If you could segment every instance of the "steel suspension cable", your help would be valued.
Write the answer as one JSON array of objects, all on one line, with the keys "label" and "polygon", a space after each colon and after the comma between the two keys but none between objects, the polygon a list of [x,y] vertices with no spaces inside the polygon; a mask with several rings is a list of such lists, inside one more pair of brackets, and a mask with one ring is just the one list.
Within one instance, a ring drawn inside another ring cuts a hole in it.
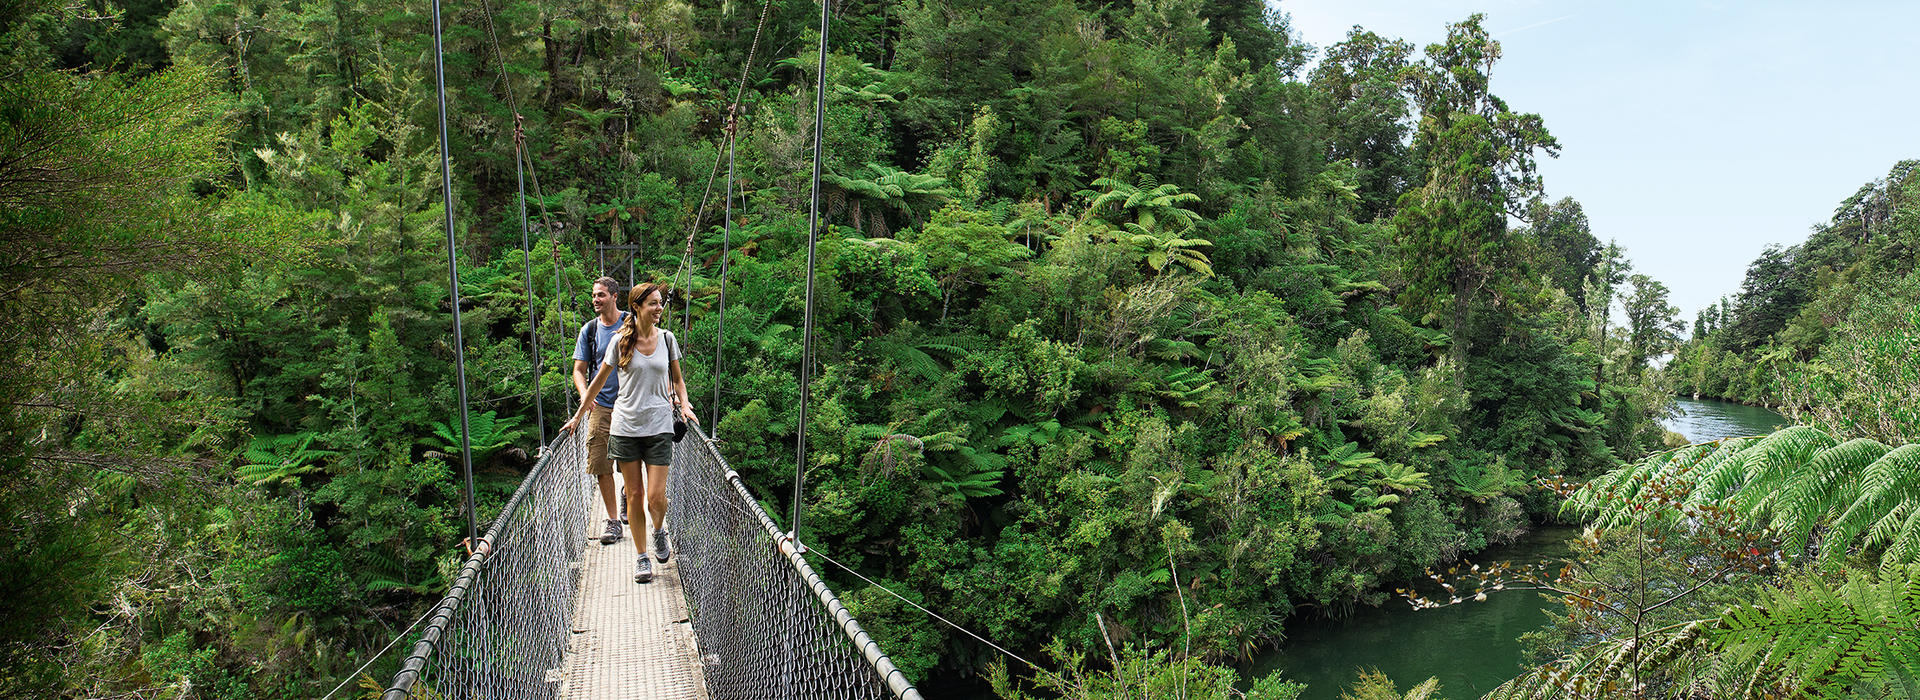
[{"label": "steel suspension cable", "polygon": [[[727,258],[730,247],[731,215],[736,180],[735,155],[739,117],[742,111],[741,104],[771,8],[773,0],[764,1],[732,101],[729,105],[724,129],[727,167],[726,219],[723,225],[723,244],[718,305],[719,321],[716,333],[715,364],[711,371],[714,384],[714,401],[710,412],[711,426],[717,430],[721,383],[720,371],[724,337],[724,304]],[[712,186],[720,161],[717,153],[716,160],[703,192],[700,204],[686,238],[682,256],[673,278],[674,285],[681,290],[683,336],[690,336],[691,314],[691,288],[693,280],[692,253],[695,237],[703,220]],[[683,271],[686,281],[681,282]]]},{"label": "steel suspension cable", "polygon": [[517,199],[522,231],[522,245],[529,323],[529,330],[534,380],[534,400],[540,445],[546,445],[543,402],[544,396],[542,384],[543,367],[542,348],[538,333],[538,323],[531,268],[531,251],[527,219],[524,162],[521,149],[517,145],[519,135],[516,131],[516,144],[515,153],[518,194]]},{"label": "steel suspension cable", "polygon": [[[729,143],[729,189],[733,178],[731,143],[737,136],[737,120],[748,79],[757,54],[758,45],[772,7],[772,0],[765,0],[736,87],[733,99],[729,105],[726,132]],[[694,237],[703,218],[714,175],[710,174],[693,226],[689,232],[682,258],[682,268],[687,269],[690,282],[691,270],[687,263],[690,256]],[[718,171],[719,159],[717,154],[714,173]],[[677,268],[675,278],[677,282],[681,269]]]},{"label": "steel suspension cable", "polygon": [[[729,190],[732,184],[732,142],[737,136],[737,118],[746,86],[757,52],[758,45],[769,15],[773,0],[764,0],[763,5],[747,56],[742,66],[741,75],[737,83],[734,97],[728,108],[726,138],[728,142]],[[716,153],[716,159],[702,194],[701,202],[687,236],[680,264],[672,280],[678,285],[682,272],[686,272],[687,286],[691,287],[692,269],[689,262],[695,237],[703,220],[714,179],[718,172],[721,156]],[[683,294],[683,333],[690,325],[690,294]]]},{"label": "steel suspension cable", "polygon": [[[941,623],[980,642],[1010,659],[1026,665],[1039,675],[1064,682],[1063,676],[1011,651],[1006,647],[865,576],[853,568],[827,555],[823,550],[816,548],[804,552],[838,568],[876,589],[889,595]],[[700,492],[702,499],[688,499],[690,508],[719,505],[741,516],[741,521],[750,523],[759,520],[772,523],[763,512],[757,514],[758,506],[749,499],[750,495],[720,493],[715,491],[716,485],[703,484],[701,479],[687,476],[688,471],[698,471],[701,453],[690,452],[689,468],[673,472],[675,488],[687,488]],[[739,480],[739,475],[721,461],[719,467],[725,474],[725,480],[716,487],[725,490]]]},{"label": "steel suspension cable", "polygon": [[[548,208],[535,163],[526,145],[524,124],[525,120],[516,94],[513,90],[503,51],[498,40],[491,3],[487,0],[481,1],[490,43],[495,53],[503,90],[514,120],[513,133],[516,155],[517,176],[530,176],[534,187],[535,199],[539,206],[543,231],[548,235],[554,272],[558,337],[567,337],[567,323],[565,311],[567,292],[563,282],[559,237],[560,226],[556,225]],[[528,226],[526,220],[524,183],[519,194],[523,233],[523,246],[528,251],[528,286],[531,290],[530,262],[531,248],[526,246]],[[568,413],[572,413],[572,399],[570,393],[563,392],[563,408]],[[537,394],[536,405],[544,398],[544,394]],[[540,380],[536,374],[536,390]],[[539,348],[536,335],[535,347]]]},{"label": "steel suspension cable", "polygon": [[408,635],[434,611],[430,608],[422,613],[411,625],[396,636],[382,649],[371,657],[358,668],[346,676],[343,680],[324,696],[320,700],[328,700],[348,684],[354,680],[369,666],[380,658]]},{"label": "steel suspension cable", "polygon": [[821,0],[813,140],[813,161],[808,232],[803,331],[803,347],[800,371],[800,398],[798,420],[797,453],[793,497],[793,514],[789,535],[801,551],[806,551],[800,539],[807,446],[807,416],[810,392],[813,345],[813,331],[816,245],[819,231],[820,187],[822,175],[822,138],[824,130],[824,115],[827,51],[831,0]]},{"label": "steel suspension cable", "polygon": [[451,181],[441,4],[439,0],[432,0],[432,30],[435,60],[444,216],[450,284],[450,302],[453,319],[460,413],[462,465],[465,477],[465,505],[468,513],[470,541],[477,541],[478,536],[471,451],[463,333],[461,317],[454,214],[454,199]]},{"label": "steel suspension cable", "polygon": [[498,42],[491,5],[488,0],[482,0],[488,35],[500,67],[500,79],[515,120],[513,136],[515,151],[517,201],[522,233],[522,245],[528,313],[532,371],[534,376],[534,404],[540,444],[545,445],[543,373],[542,346],[540,342],[531,268],[531,252],[526,202],[525,170],[526,160],[522,146],[523,136],[520,130],[521,117],[511,84],[511,78],[506,69],[504,54]]},{"label": "steel suspension cable", "polygon": [[[527,172],[535,169],[525,144],[524,119],[517,96],[513,90],[502,47],[499,42],[490,0],[481,0],[489,40],[496,56],[502,88],[514,120],[513,133],[518,191],[518,204],[521,222],[530,332],[535,380],[535,406],[542,446],[546,444],[544,425],[544,393],[541,387],[543,371],[542,346],[539,340],[531,268],[531,251],[527,215],[525,182]],[[554,227],[542,195],[540,201],[543,229],[547,232],[554,259],[556,304],[558,313],[559,337],[566,337],[564,298],[561,294],[561,270],[558,252],[558,234]],[[565,400],[563,390],[563,408],[571,409],[571,400]],[[534,176],[536,195],[540,195],[536,170]]]},{"label": "steel suspension cable", "polygon": [[720,259],[714,355],[715,359],[710,372],[713,384],[713,398],[711,403],[709,428],[714,438],[718,439],[718,419],[723,379],[722,368],[724,346],[725,294],[729,265],[730,244],[735,178],[735,149],[738,106],[737,102],[730,109],[727,125],[727,185],[725,211],[723,222],[723,244]]},{"label": "steel suspension cable", "polygon": [[[560,337],[567,337],[568,324],[565,312],[565,300],[570,292],[564,285],[563,281],[558,228],[556,228],[547,209],[538,174],[529,157],[527,171],[533,184],[536,201],[539,205],[542,213],[543,225],[548,235],[553,267],[556,299],[557,323]],[[563,408],[569,416],[573,413],[572,392],[563,392]],[[517,122],[520,118],[516,115],[516,132],[523,134]],[[524,154],[524,138],[521,137],[521,149]],[[580,400],[585,401],[587,397],[581,396]]]}]

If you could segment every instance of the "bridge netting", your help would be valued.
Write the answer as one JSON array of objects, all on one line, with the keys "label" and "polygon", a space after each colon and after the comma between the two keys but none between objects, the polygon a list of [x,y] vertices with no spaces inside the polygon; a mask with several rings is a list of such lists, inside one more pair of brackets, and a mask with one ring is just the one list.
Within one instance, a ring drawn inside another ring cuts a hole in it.
[{"label": "bridge netting", "polygon": [[[919,700],[919,694],[779,530],[706,436],[695,428],[677,445],[669,479],[669,526],[710,697],[720,700],[771,698],[892,698]],[[485,544],[467,557],[445,596],[430,612],[420,637],[383,694],[382,700],[548,699],[559,692],[588,533],[589,509],[599,502],[593,481],[584,474],[584,446],[575,434],[561,434],[545,450],[482,539]]]}]

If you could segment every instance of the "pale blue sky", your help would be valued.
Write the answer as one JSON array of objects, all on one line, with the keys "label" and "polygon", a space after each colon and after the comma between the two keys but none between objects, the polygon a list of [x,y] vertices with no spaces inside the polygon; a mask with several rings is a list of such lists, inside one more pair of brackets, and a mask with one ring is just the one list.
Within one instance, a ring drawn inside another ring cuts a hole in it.
[{"label": "pale blue sky", "polygon": [[1920,2],[1579,2],[1568,0],[1484,0],[1476,2],[1393,0],[1281,0],[1278,4],[1302,39],[1320,48],[1342,40],[1352,25],[1414,43],[1417,49],[1444,39],[1445,25],[1482,11],[1488,31],[1503,44],[1503,57],[1493,70],[1492,90],[1517,111],[1539,113],[1563,147],[1561,157],[1541,163],[1550,199],[1571,196],[1582,203],[1600,240],[1617,239],[1639,270],[1665,282],[1689,324],[1698,309],[1738,290],[1746,265],[1769,243],[1797,244],[1862,184],[1884,175],[1898,159],[1920,158]]}]

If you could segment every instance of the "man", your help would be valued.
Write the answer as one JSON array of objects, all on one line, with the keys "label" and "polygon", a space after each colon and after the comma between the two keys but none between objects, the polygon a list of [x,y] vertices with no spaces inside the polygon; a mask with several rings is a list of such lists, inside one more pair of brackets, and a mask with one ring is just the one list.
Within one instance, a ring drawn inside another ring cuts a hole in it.
[{"label": "man", "polygon": [[[618,376],[609,376],[602,389],[595,397],[583,397],[583,402],[591,405],[591,416],[587,431],[587,470],[596,480],[607,514],[606,530],[599,540],[606,546],[618,541],[623,537],[622,515],[618,509],[613,463],[607,455],[613,405],[618,395]],[[611,277],[600,277],[592,285],[592,303],[596,316],[586,321],[577,335],[572,376],[577,393],[584,394],[602,360],[602,355],[627,315],[618,309],[619,283]]]}]

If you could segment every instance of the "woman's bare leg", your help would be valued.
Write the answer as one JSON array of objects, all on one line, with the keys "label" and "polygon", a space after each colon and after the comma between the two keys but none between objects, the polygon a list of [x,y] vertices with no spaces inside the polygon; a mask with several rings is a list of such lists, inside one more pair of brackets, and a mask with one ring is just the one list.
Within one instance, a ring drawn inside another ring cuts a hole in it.
[{"label": "woman's bare leg", "polygon": [[666,491],[669,465],[657,465],[647,464],[646,468],[647,478],[646,482],[647,502],[651,524],[653,530],[663,529],[669,503]]},{"label": "woman's bare leg", "polygon": [[[643,505],[641,486],[642,463],[637,461],[619,461],[618,467],[622,475],[625,497],[627,501],[629,520],[637,519],[633,517],[640,513]],[[647,553],[647,538],[639,536],[631,537],[638,554]]]}]

